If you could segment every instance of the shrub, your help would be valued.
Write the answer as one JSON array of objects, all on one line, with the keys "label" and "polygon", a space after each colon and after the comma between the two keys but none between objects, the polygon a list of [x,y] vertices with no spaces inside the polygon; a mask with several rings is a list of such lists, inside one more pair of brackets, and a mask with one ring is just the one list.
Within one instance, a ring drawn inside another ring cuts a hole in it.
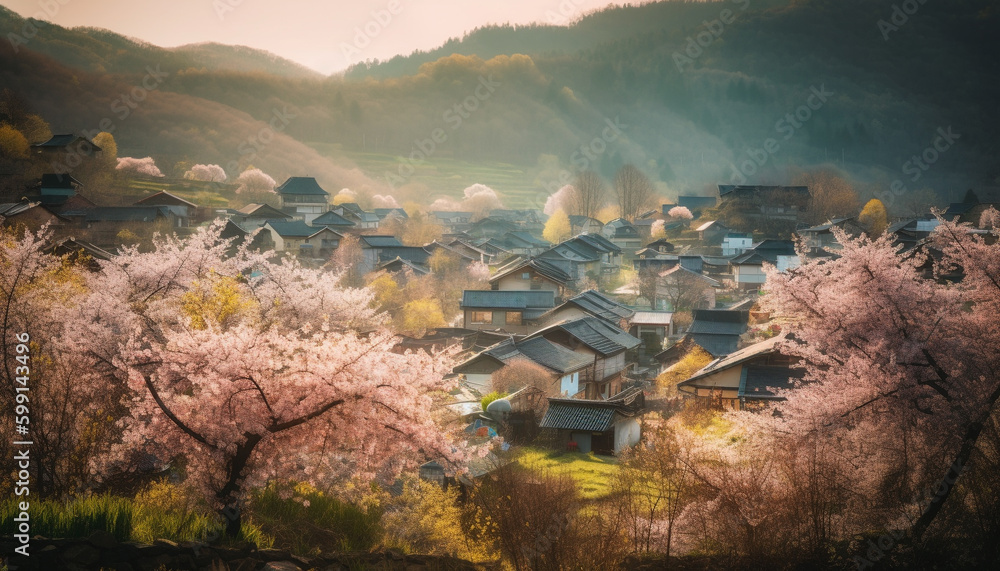
[{"label": "shrub", "polygon": [[315,556],[323,552],[337,552],[368,551],[379,544],[382,536],[381,519],[381,510],[376,506],[361,507],[326,494],[307,484],[275,483],[251,496],[248,510],[252,521],[259,525],[262,531],[274,538],[274,546],[305,556]]}]

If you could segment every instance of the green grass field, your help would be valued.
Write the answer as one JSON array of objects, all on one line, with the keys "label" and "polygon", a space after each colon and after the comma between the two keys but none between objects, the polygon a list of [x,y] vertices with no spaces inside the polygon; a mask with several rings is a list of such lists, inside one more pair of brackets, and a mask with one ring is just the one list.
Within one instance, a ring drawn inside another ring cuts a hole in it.
[{"label": "green grass field", "polygon": [[611,481],[617,470],[618,461],[614,457],[580,453],[563,452],[525,446],[520,452],[517,462],[526,467],[550,472],[557,475],[568,475],[576,480],[583,498],[589,500],[599,500],[611,495]]}]

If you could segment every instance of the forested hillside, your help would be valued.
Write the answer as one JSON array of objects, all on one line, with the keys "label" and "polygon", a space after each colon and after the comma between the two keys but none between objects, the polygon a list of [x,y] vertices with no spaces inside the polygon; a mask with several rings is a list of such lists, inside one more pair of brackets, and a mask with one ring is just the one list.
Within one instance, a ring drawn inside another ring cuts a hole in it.
[{"label": "forested hillside", "polygon": [[[208,45],[163,49],[100,30],[44,26],[15,53],[7,41],[0,50],[0,80],[31,101],[57,132],[95,128],[102,116],[115,117],[109,106],[154,67],[169,74],[127,118],[115,122],[121,154],[150,155],[166,167],[183,160],[265,168],[277,174],[314,174],[332,188],[347,187],[411,197],[455,193],[476,180],[477,167],[490,164],[495,172],[509,170],[511,188],[535,189],[536,196],[517,200],[537,204],[564,172],[593,167],[608,178],[625,161],[639,165],[658,182],[662,194],[693,193],[744,176],[748,182],[787,183],[801,169],[828,162],[844,169],[863,187],[875,190],[901,178],[914,189],[930,187],[947,199],[967,189],[997,185],[997,114],[992,110],[1000,93],[995,30],[1000,18],[993,2],[978,0],[923,4],[902,23],[889,1],[802,0],[788,3],[733,0],[722,2],[667,2],[607,9],[577,18],[571,25],[497,26],[478,29],[433,51],[356,66],[341,76],[321,78],[294,64],[255,50]],[[940,127],[958,134],[957,144],[914,182],[903,170],[905,162],[932,144]],[[295,115],[267,145],[256,140],[276,113]],[[581,154],[615,117],[622,136]],[[21,32],[27,24],[11,12],[2,12],[0,30],[6,35]],[[427,145],[436,129],[443,129],[446,140]],[[490,91],[475,91],[491,77]]]}]

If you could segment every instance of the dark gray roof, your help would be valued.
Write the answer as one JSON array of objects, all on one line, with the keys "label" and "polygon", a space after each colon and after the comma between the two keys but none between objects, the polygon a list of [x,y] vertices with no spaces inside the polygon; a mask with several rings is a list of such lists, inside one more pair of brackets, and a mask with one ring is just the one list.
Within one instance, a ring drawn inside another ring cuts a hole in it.
[{"label": "dark gray roof", "polygon": [[391,214],[399,217],[403,219],[408,219],[409,217],[403,208],[397,208],[377,208],[373,209],[374,213],[380,220]]},{"label": "dark gray roof", "polygon": [[321,188],[314,177],[291,177],[275,189],[275,193],[282,194],[310,195],[321,196],[329,196],[328,192]]},{"label": "dark gray roof", "polygon": [[629,334],[599,318],[587,316],[582,318],[558,323],[534,333],[531,337],[543,336],[557,329],[565,332],[596,352],[604,356],[610,356],[635,347],[641,344],[641,340]]},{"label": "dark gray roof", "polygon": [[548,409],[540,424],[540,428],[601,432],[611,429],[617,419],[631,417],[644,412],[644,395],[640,388],[630,388],[604,401],[577,399],[562,399],[550,398]]},{"label": "dark gray roof", "polygon": [[157,219],[166,217],[168,210],[166,206],[130,206],[126,207],[101,207],[89,209],[85,211],[85,219],[87,222],[122,221],[151,222]]},{"label": "dark gray roof", "polygon": [[332,211],[328,211],[314,219],[312,222],[313,225],[334,226],[342,226],[346,227],[355,226],[355,223]]},{"label": "dark gray roof", "polygon": [[681,384],[691,384],[700,379],[714,374],[720,371],[739,365],[763,355],[776,352],[778,345],[789,338],[785,335],[777,336],[737,350],[714,360],[686,380]]},{"label": "dark gray roof", "polygon": [[383,248],[402,247],[403,245],[396,237],[385,235],[363,235],[358,237],[363,245],[373,248]]},{"label": "dark gray roof", "polygon": [[101,151],[102,149],[84,137],[73,134],[58,134],[52,136],[50,139],[44,142],[32,145],[32,147],[49,148],[59,148],[68,146],[81,139],[85,140],[92,146],[94,151]]},{"label": "dark gray roof", "polygon": [[689,336],[692,341],[701,347],[713,357],[719,357],[730,354],[736,351],[738,347],[740,336],[736,335],[691,334]]},{"label": "dark gray roof", "polygon": [[563,305],[576,305],[588,313],[593,315],[610,321],[616,324],[622,319],[630,319],[635,313],[635,311],[598,291],[591,289],[575,296],[566,301]]},{"label": "dark gray roof", "polygon": [[381,248],[379,252],[379,260],[384,262],[399,258],[420,265],[426,266],[430,255],[428,251],[421,247],[407,246],[393,246],[391,247]]},{"label": "dark gray roof", "polygon": [[749,311],[720,310],[716,309],[694,309],[692,313],[692,323],[688,330],[689,333],[741,335],[747,330]]},{"label": "dark gray roof", "polygon": [[40,186],[44,188],[52,188],[71,189],[75,186],[84,186],[76,179],[68,174],[47,173],[42,175]]},{"label": "dark gray roof", "polygon": [[463,368],[471,363],[485,359],[491,359],[501,363],[508,364],[514,360],[526,358],[549,369],[561,374],[569,373],[583,369],[590,365],[592,361],[589,357],[575,352],[569,349],[540,337],[536,338],[517,340],[508,338],[484,350],[474,357],[456,367],[454,372],[462,372]]},{"label": "dark gray roof", "polygon": [[519,272],[531,269],[557,283],[562,284],[568,283],[572,278],[568,273],[551,263],[538,258],[532,258],[527,260],[521,259],[516,259],[510,263],[501,267],[495,275],[490,278],[491,283],[513,273]]},{"label": "dark gray roof", "polygon": [[259,204],[251,203],[238,210],[237,213],[246,216],[263,217],[269,219],[273,218],[276,219],[283,218],[288,219],[292,218],[292,216],[273,207],[266,204]]},{"label": "dark gray roof", "polygon": [[303,238],[308,237],[324,229],[310,226],[302,221],[291,221],[269,220],[265,223],[270,226],[279,236],[284,237]]},{"label": "dark gray roof", "polygon": [[539,290],[510,291],[478,290],[464,290],[461,305],[463,309],[472,309],[476,308],[489,309],[551,309],[554,305],[554,292]]},{"label": "dark gray roof", "polygon": [[805,370],[799,367],[792,367],[770,366],[748,364],[743,368],[738,396],[750,399],[774,399],[779,398],[775,391],[793,388],[793,381],[801,379],[805,376]]},{"label": "dark gray roof", "polygon": [[537,238],[525,231],[513,231],[505,234],[502,238],[505,243],[512,247],[518,247],[519,242],[526,244],[530,247],[537,248],[542,248],[550,246],[549,242]]}]

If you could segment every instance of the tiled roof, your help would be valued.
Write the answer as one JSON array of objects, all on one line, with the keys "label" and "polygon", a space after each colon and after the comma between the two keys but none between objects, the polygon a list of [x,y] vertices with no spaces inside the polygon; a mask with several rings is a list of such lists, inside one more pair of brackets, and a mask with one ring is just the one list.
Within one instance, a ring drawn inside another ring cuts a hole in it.
[{"label": "tiled roof", "polygon": [[347,227],[351,226],[355,226],[355,223],[332,211],[328,211],[314,219],[312,223],[313,225],[334,226],[343,226]]},{"label": "tiled roof", "polygon": [[539,290],[510,291],[492,290],[465,290],[463,294],[461,308],[506,309],[523,309],[534,308],[549,309],[554,307],[554,292]]},{"label": "tiled roof", "polygon": [[54,135],[48,140],[44,142],[32,145],[34,147],[44,147],[59,148],[68,146],[80,139],[87,140],[93,148],[94,151],[101,151],[101,148],[91,142],[83,137],[73,134],[57,134],[59,135]]},{"label": "tiled roof", "polygon": [[362,235],[359,238],[362,243],[367,246],[373,248],[383,248],[402,247],[403,245],[396,237],[385,235]]},{"label": "tiled roof", "polygon": [[767,366],[750,364],[743,368],[738,396],[753,399],[772,399],[779,398],[774,391],[792,388],[793,380],[802,379],[805,374],[805,370],[798,367]]},{"label": "tiled roof", "polygon": [[604,432],[612,427],[616,410],[614,406],[606,406],[603,402],[595,401],[582,401],[578,402],[550,402],[549,406],[539,428],[546,428],[598,432]]},{"label": "tiled roof", "polygon": [[740,336],[736,335],[693,334],[689,334],[689,338],[712,356],[715,357],[721,357],[735,352],[738,348]]},{"label": "tiled roof", "polygon": [[135,202],[134,205],[180,205],[192,208],[197,208],[198,205],[166,191],[161,191]]},{"label": "tiled roof", "polygon": [[321,188],[314,177],[291,177],[275,189],[275,193],[282,194],[310,195],[319,196],[329,196],[328,192]]},{"label": "tiled roof", "polygon": [[398,257],[413,263],[426,266],[431,254],[422,247],[406,246],[393,246],[379,249],[379,259],[382,261],[390,261]]},{"label": "tiled roof", "polygon": [[259,204],[251,203],[236,211],[245,216],[264,217],[269,219],[272,218],[276,219],[281,218],[289,219],[292,216],[266,204]]},{"label": "tiled roof", "polygon": [[271,227],[280,237],[302,238],[308,237],[323,229],[310,226],[302,221],[291,221],[269,220],[265,224]]},{"label": "tiled roof", "polygon": [[641,344],[641,340],[611,325],[599,318],[588,316],[574,320],[562,322],[536,332],[531,337],[542,336],[556,329],[562,330],[593,350],[605,356],[609,356],[635,347]]},{"label": "tiled roof", "polygon": [[591,314],[616,323],[621,319],[627,319],[632,317],[635,313],[635,311],[595,290],[588,290],[567,300],[566,304],[572,304],[576,305],[585,311]]},{"label": "tiled roof", "polygon": [[606,401],[575,399],[562,399],[550,398],[548,409],[539,426],[545,428],[581,431],[602,432],[609,430],[615,423],[616,417],[631,417],[642,413],[645,408],[643,391],[637,388],[629,388],[611,397]]},{"label": "tiled roof", "polygon": [[87,210],[85,216],[86,222],[125,221],[150,222],[162,217],[166,217],[167,209],[165,206],[129,206],[127,207],[100,207]]},{"label": "tiled roof", "polygon": [[564,374],[580,370],[589,366],[592,362],[590,358],[562,346],[539,337],[539,338],[516,340],[509,338],[489,347],[470,359],[459,365],[455,368],[455,372],[460,373],[466,366],[483,359],[491,359],[507,364],[519,359],[528,359],[557,373]]},{"label": "tiled roof", "polygon": [[532,258],[527,260],[516,260],[505,267],[501,267],[495,275],[490,278],[491,283],[513,273],[525,271],[530,268],[539,274],[559,284],[567,284],[572,278],[568,273],[551,263],[538,258]]},{"label": "tiled roof", "polygon": [[688,383],[743,363],[756,357],[777,351],[777,345],[787,339],[786,335],[780,335],[770,339],[748,346],[733,352],[725,356],[714,360],[682,383]]},{"label": "tiled roof", "polygon": [[657,311],[636,311],[631,320],[632,325],[669,325],[672,320],[673,312]]},{"label": "tiled roof", "polygon": [[381,219],[391,214],[399,217],[405,219],[410,218],[403,208],[397,208],[377,208],[373,209],[374,214]]},{"label": "tiled roof", "polygon": [[47,173],[42,175],[41,180],[41,187],[46,188],[58,188],[71,189],[75,186],[82,186],[82,183],[70,175],[66,174]]},{"label": "tiled roof", "polygon": [[747,329],[749,315],[748,311],[716,310],[697,309],[692,312],[692,323],[688,330],[689,333],[719,334],[732,335],[742,335]]}]

